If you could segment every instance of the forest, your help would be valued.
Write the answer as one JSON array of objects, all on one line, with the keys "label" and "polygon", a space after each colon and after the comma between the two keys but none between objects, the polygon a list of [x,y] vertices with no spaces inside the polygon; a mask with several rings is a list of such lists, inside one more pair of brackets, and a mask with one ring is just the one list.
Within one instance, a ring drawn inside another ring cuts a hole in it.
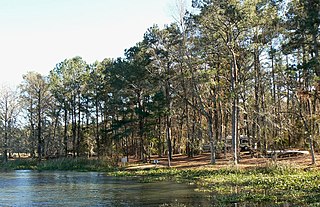
[{"label": "forest", "polygon": [[178,5],[177,10],[176,21],[161,28],[156,25],[151,26],[145,33],[140,42],[125,51],[123,58],[112,59],[106,58],[100,62],[88,63],[79,56],[66,59],[59,63],[46,75],[35,72],[28,72],[23,76],[23,80],[17,88],[3,86],[0,90],[0,153],[4,162],[14,156],[27,155],[37,159],[65,157],[105,157],[116,158],[134,156],[142,161],[147,161],[152,154],[168,158],[170,164],[173,154],[184,154],[191,157],[203,152],[204,146],[208,146],[211,153],[211,165],[227,153],[231,153],[233,162],[237,164],[240,151],[240,137],[248,137],[249,147],[264,155],[269,150],[292,149],[302,149],[311,151],[312,163],[316,162],[314,155],[319,149],[320,133],[319,95],[320,85],[320,0],[192,0],[193,12],[187,11],[183,4]]}]

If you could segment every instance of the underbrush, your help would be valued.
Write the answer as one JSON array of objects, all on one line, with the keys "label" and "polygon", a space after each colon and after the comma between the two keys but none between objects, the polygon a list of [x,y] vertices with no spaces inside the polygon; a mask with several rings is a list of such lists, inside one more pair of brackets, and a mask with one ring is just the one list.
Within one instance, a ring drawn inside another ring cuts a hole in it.
[{"label": "underbrush", "polygon": [[44,160],[40,162],[35,159],[18,159],[10,160],[6,163],[0,163],[0,169],[5,170],[36,170],[51,171],[55,170],[60,171],[96,171],[107,172],[116,170],[117,168],[112,165],[107,159],[98,159],[76,158],[61,158],[57,159]]},{"label": "underbrush", "polygon": [[0,169],[3,170],[32,170],[36,169],[37,164],[37,160],[33,159],[15,159],[13,160],[8,160],[7,162],[3,162],[3,160],[0,164]]}]

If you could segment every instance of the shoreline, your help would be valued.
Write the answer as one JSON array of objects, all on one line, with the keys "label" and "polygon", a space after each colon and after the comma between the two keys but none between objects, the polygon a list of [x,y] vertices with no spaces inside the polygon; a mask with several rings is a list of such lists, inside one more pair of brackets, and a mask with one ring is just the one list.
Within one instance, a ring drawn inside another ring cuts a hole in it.
[{"label": "shoreline", "polygon": [[[134,177],[142,182],[157,182],[162,181],[179,182],[197,186],[196,190],[200,192],[206,192],[215,197],[218,203],[229,204],[233,202],[248,204],[256,203],[261,204],[270,203],[274,206],[282,206],[287,203],[299,206],[320,205],[320,173],[318,166],[312,166],[307,163],[310,162],[309,156],[302,156],[280,159],[276,162],[271,159],[261,158],[243,158],[239,165],[235,166],[230,164],[228,160],[219,159],[216,165],[209,165],[206,155],[194,157],[192,161],[186,162],[189,158],[180,155],[175,157],[173,162],[174,166],[170,168],[165,166],[165,160],[161,160],[157,165],[135,162],[133,159],[131,164],[126,167],[112,167],[102,160],[92,160],[76,158],[70,158],[44,161],[39,164],[35,161],[26,160],[14,161],[9,163],[12,167],[16,166],[16,170],[20,170],[59,171],[98,172],[104,173],[108,176],[123,177]],[[7,167],[8,170],[14,170],[14,168]],[[3,170],[3,163],[0,168]]]}]

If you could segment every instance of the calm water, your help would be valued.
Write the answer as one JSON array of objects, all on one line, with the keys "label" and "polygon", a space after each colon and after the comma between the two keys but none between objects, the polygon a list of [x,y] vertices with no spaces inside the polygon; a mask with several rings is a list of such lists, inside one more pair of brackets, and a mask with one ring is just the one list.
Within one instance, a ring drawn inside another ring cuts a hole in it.
[{"label": "calm water", "polygon": [[212,204],[204,193],[194,192],[194,186],[189,185],[164,182],[150,183],[142,183],[134,179],[109,177],[102,173],[54,172],[14,171],[16,172],[0,172],[0,206],[66,206],[125,206],[129,207],[148,206],[180,206],[212,206]]}]

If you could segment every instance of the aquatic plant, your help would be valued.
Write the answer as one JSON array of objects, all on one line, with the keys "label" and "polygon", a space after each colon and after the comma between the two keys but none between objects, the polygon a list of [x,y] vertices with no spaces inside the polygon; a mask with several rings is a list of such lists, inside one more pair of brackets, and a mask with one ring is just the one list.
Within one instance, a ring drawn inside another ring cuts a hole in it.
[{"label": "aquatic plant", "polygon": [[289,165],[281,165],[271,164],[266,166],[257,167],[253,169],[246,169],[226,168],[215,170],[209,168],[205,169],[188,169],[184,170],[170,169],[157,169],[134,171],[130,171],[112,172],[112,175],[119,176],[134,176],[138,178],[143,182],[154,182],[162,180],[170,180],[176,182],[183,182],[198,186],[196,190],[202,192],[207,193],[219,204],[223,206],[232,203],[240,203],[244,204],[249,203],[248,207],[258,203],[262,206],[268,202],[268,206],[282,206],[289,203],[295,206],[315,206],[319,204],[320,198],[320,173],[316,170],[306,170],[295,168]]}]

